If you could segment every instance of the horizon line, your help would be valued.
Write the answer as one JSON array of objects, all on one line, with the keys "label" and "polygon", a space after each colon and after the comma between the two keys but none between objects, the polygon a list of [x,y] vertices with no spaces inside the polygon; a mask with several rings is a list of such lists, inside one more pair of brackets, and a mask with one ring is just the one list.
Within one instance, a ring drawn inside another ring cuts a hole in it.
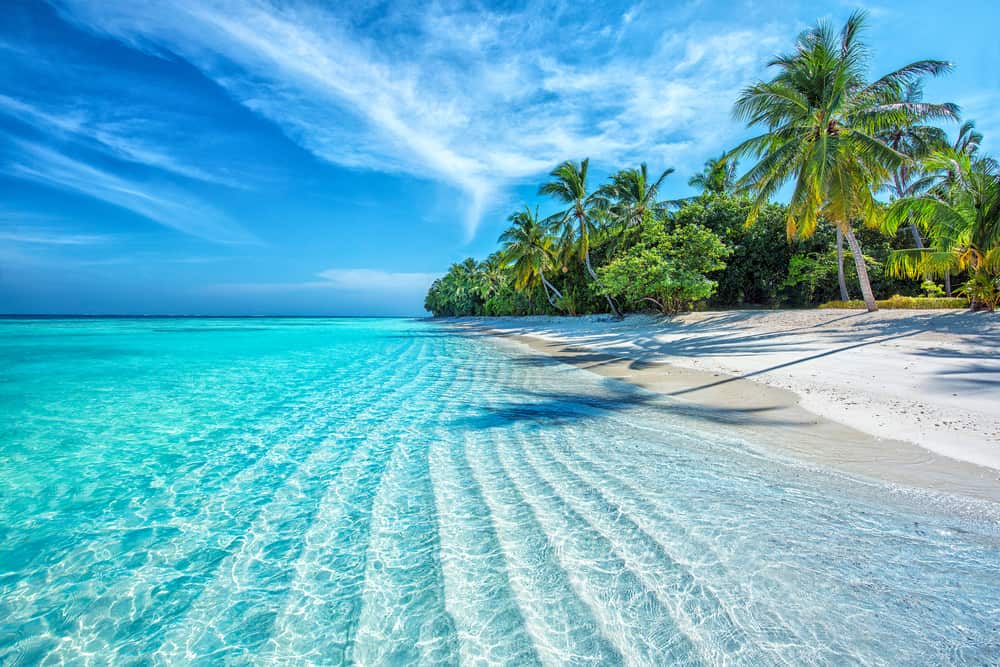
[{"label": "horizon line", "polygon": [[237,315],[207,314],[132,314],[110,313],[96,314],[74,313],[0,313],[0,319],[139,319],[143,318],[156,319],[182,318],[187,319],[201,318],[206,319],[247,319],[252,318],[263,319],[294,318],[317,319],[431,319],[431,315],[358,315],[302,314],[283,315],[279,314],[243,314]]}]

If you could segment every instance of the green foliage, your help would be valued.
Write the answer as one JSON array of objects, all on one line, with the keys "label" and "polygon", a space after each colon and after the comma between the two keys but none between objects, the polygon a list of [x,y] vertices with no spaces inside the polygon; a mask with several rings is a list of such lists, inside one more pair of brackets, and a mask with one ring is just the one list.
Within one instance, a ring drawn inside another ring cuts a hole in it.
[{"label": "green foliage", "polygon": [[884,229],[891,233],[904,224],[915,224],[926,231],[930,240],[930,247],[895,251],[890,255],[888,269],[890,275],[910,277],[943,275],[947,272],[968,271],[972,275],[968,288],[989,298],[989,287],[1000,274],[1000,168],[993,159],[976,157],[975,150],[962,151],[951,146],[934,152],[923,161],[923,168],[937,179],[937,184],[924,193],[899,199],[890,206]]},{"label": "green foliage", "polygon": [[808,303],[813,302],[822,291],[823,287],[828,285],[837,279],[837,259],[834,250],[823,253],[798,254],[792,257],[789,262],[788,273],[781,286],[790,292],[797,292],[800,296],[800,301]]},{"label": "green foliage", "polygon": [[940,298],[945,296],[945,292],[944,288],[940,286],[932,280],[926,280],[921,283],[920,288],[928,298]]},{"label": "green foliage", "polygon": [[663,313],[672,314],[687,309],[696,301],[710,297],[717,284],[705,275],[725,268],[724,258],[732,252],[715,233],[700,225],[682,225],[667,231],[662,223],[650,221],[643,225],[639,241],[599,270],[600,277],[598,291],[609,296],[622,298],[630,307],[637,308],[644,302],[655,304]]},{"label": "green foliage", "polygon": [[688,181],[688,186],[700,188],[705,196],[731,194],[735,191],[736,171],[738,164],[736,160],[727,160],[725,152],[720,157],[710,159],[705,162],[703,171],[691,177]]},{"label": "green foliage", "polygon": [[548,303],[540,285],[517,289],[514,278],[505,267],[501,256],[495,253],[480,264],[471,258],[452,265],[446,275],[433,282],[425,298],[424,308],[436,316],[454,317],[458,316],[547,314],[556,312]]},{"label": "green foliage", "polygon": [[[837,284],[837,258],[835,248],[819,252],[796,254],[791,258],[787,275],[782,284],[785,294],[798,296],[793,299],[798,304],[810,304],[824,301],[839,295],[839,288]],[[850,283],[856,280],[856,269],[850,253],[845,251],[845,279]],[[873,257],[865,255],[865,262],[870,273],[881,272],[881,263]]]},{"label": "green foliage", "polygon": [[[963,298],[950,298],[942,297],[938,298],[916,297],[895,295],[889,299],[877,301],[879,308],[890,309],[959,309],[968,307],[968,301]],[[865,309],[865,303],[861,300],[840,301],[834,300],[819,305],[819,309]]]},{"label": "green foliage", "polygon": [[974,309],[994,311],[1000,301],[1000,277],[990,276],[984,272],[977,272],[960,289],[961,293],[968,297]]},{"label": "green foliage", "polygon": [[[744,224],[750,203],[746,198],[727,195],[708,195],[689,201],[676,211],[656,215],[647,209],[640,224],[589,223],[588,252],[597,270],[628,254],[647,237],[649,228],[664,232],[693,226],[711,230],[728,248],[725,267],[709,276],[716,285],[706,303],[711,307],[752,306],[813,306],[839,297],[833,227],[823,224],[810,239],[787,240],[784,227],[785,207],[773,203],[762,209],[754,226]],[[592,281],[575,247],[565,248],[563,237],[546,229],[534,211],[526,209],[510,217],[511,225],[501,238],[504,249],[477,266],[471,259],[457,264],[433,286],[424,305],[434,314],[445,316],[480,315],[566,314],[571,315],[609,312],[604,295],[610,291]],[[889,276],[881,269],[890,253],[910,240],[906,232],[888,239],[874,230],[861,229],[859,235],[877,294],[920,294],[917,280]],[[622,289],[614,297],[624,299],[620,305],[626,310],[651,308],[652,302],[626,295]],[[856,278],[855,267],[846,251],[845,275],[851,285]],[[541,281],[543,275],[555,291],[548,290]]]},{"label": "green foliage", "polygon": [[717,305],[777,305],[781,300],[782,281],[786,275],[791,258],[796,252],[821,248],[822,244],[811,241],[786,241],[784,221],[785,211],[783,206],[773,204],[763,208],[755,225],[749,227],[745,224],[750,208],[749,199],[730,196],[707,196],[686,204],[673,216],[673,224],[680,226],[693,224],[703,226],[718,234],[733,251],[724,271],[717,276],[718,288],[710,303]]}]

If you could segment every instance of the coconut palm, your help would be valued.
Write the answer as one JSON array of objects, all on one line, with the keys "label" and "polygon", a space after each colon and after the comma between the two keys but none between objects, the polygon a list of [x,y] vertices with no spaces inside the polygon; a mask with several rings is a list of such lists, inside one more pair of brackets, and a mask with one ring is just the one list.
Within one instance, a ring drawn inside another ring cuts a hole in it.
[{"label": "coconut palm", "polygon": [[[929,120],[958,120],[958,107],[953,104],[930,104],[924,102],[921,82],[917,80],[907,85],[901,93],[897,104],[908,105],[914,117],[914,122],[906,124],[895,124],[880,133],[879,138],[895,150],[908,156],[910,160],[902,162],[892,171],[889,189],[893,199],[916,196],[931,186],[933,180],[920,170],[919,160],[947,144],[945,132],[940,128],[925,124]],[[916,225],[911,223],[910,230],[917,248],[923,248],[923,241]]]},{"label": "coconut palm", "polygon": [[957,137],[953,145],[954,151],[973,157],[977,155],[980,145],[983,139],[983,135],[975,129],[975,122],[970,120],[963,123],[960,129]]},{"label": "coconut palm", "polygon": [[688,181],[689,186],[701,189],[704,195],[715,194],[731,194],[734,190],[736,179],[736,170],[739,163],[735,160],[727,160],[725,152],[717,158],[712,158],[706,161],[702,172],[691,177]]},{"label": "coconut palm", "polygon": [[478,262],[473,258],[469,257],[461,262],[454,264],[452,268],[455,278],[453,286],[455,302],[475,304],[481,290],[479,286],[481,276]]},{"label": "coconut palm", "polygon": [[872,191],[887,180],[891,171],[909,159],[878,136],[890,127],[917,123],[920,117],[908,104],[898,102],[906,86],[926,75],[935,75],[949,70],[950,64],[933,59],[913,62],[868,84],[865,79],[869,51],[859,37],[864,25],[864,12],[855,12],[838,33],[825,21],[798,37],[795,52],[777,57],[768,64],[780,70],[773,79],[756,83],[743,90],[734,107],[734,115],[751,126],[763,125],[767,131],[740,144],[727,157],[752,156],[758,161],[740,180],[738,186],[754,194],[747,222],[753,223],[760,210],[785,183],[794,181],[786,223],[789,237],[812,235],[821,215],[840,230],[848,242],[857,270],[862,295],[869,312],[877,309],[862,251],[851,224],[859,218],[869,225],[879,225],[883,210]]},{"label": "coconut palm", "polygon": [[624,228],[635,227],[642,223],[649,215],[662,215],[666,213],[666,203],[658,201],[659,192],[665,178],[674,172],[673,168],[665,169],[655,181],[650,180],[646,163],[642,163],[638,168],[622,169],[611,176],[607,184],[598,189],[596,199],[607,212],[610,220]]},{"label": "coconut palm", "polygon": [[[592,281],[598,280],[598,276],[592,265],[590,256],[591,236],[596,230],[592,210],[601,204],[602,198],[594,193],[589,193],[587,189],[587,177],[589,166],[589,159],[585,159],[578,163],[567,161],[556,167],[550,174],[553,179],[540,186],[539,194],[551,196],[569,207],[565,210],[549,218],[549,224],[557,230],[564,239],[572,239],[576,254],[583,263]],[[621,313],[610,296],[606,296],[609,307],[617,318],[622,318]]]},{"label": "coconut palm", "polygon": [[893,275],[911,277],[926,275],[941,275],[951,271],[970,271],[973,282],[995,283],[1000,271],[1000,171],[996,162],[988,158],[974,158],[953,148],[948,148],[934,153],[924,161],[927,169],[950,175],[943,185],[934,191],[897,200],[890,207],[885,224],[886,230],[892,232],[910,219],[927,231],[931,248],[893,251],[886,268]]},{"label": "coconut palm", "polygon": [[[979,158],[979,149],[984,136],[976,130],[974,121],[969,120],[962,124],[955,140],[951,146],[953,151],[958,155],[968,156],[971,164],[978,160],[985,160],[984,166],[988,167],[992,165],[995,169],[997,163],[990,158]],[[925,174],[932,174],[924,177],[930,179],[933,184],[927,191],[940,199],[945,199],[948,195],[949,190],[959,178],[954,162],[950,162],[946,168],[937,172],[933,170],[925,170]],[[951,275],[951,270],[946,270],[943,275],[946,296],[952,296]],[[921,192],[913,192],[914,197]]]},{"label": "coconut palm", "polygon": [[542,283],[548,302],[554,307],[559,308],[558,301],[563,298],[562,293],[547,279],[545,272],[554,264],[553,242],[539,218],[537,208],[533,211],[526,205],[524,210],[511,214],[508,219],[513,225],[498,238],[503,245],[503,253],[508,264],[512,264],[516,289],[532,288]]},{"label": "coconut palm", "polygon": [[508,280],[505,258],[501,252],[493,252],[477,266],[477,274],[478,282],[477,287],[480,298],[484,302],[497,294]]}]

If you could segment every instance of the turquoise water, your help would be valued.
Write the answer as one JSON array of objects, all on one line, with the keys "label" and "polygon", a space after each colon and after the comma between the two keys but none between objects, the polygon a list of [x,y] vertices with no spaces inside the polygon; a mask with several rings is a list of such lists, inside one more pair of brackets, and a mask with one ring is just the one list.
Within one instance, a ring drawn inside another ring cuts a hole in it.
[{"label": "turquoise water", "polygon": [[511,664],[996,664],[1000,651],[1000,518],[990,506],[851,481],[777,459],[645,392],[524,353],[511,343],[459,335],[435,324],[405,320],[302,319],[0,320],[0,663],[200,664],[451,664],[484,661]]}]

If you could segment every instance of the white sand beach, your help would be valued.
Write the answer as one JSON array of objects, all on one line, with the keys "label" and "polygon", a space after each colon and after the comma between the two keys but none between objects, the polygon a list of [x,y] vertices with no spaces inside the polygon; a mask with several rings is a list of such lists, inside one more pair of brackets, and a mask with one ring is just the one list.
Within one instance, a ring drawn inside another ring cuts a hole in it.
[{"label": "white sand beach", "polygon": [[769,432],[764,439],[800,457],[895,481],[1000,498],[1000,315],[983,313],[887,310],[874,313],[838,310],[700,312],[669,318],[633,315],[618,323],[606,317],[465,318],[461,324],[517,338],[538,352],[726,413],[729,421]]}]

